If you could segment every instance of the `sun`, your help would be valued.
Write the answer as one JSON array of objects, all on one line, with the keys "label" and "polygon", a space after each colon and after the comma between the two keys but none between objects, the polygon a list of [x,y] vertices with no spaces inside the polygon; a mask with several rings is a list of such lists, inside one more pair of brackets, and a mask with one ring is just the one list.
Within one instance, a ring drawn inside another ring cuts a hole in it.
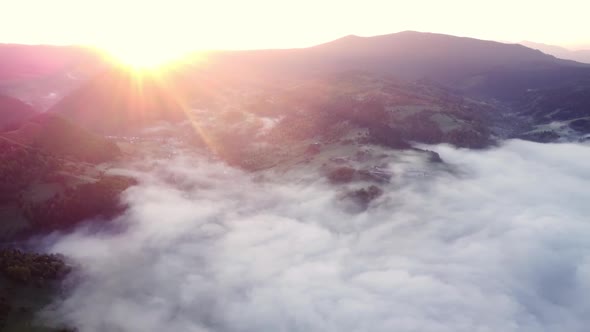
[{"label": "sun", "polygon": [[190,51],[177,46],[173,47],[171,45],[163,43],[139,43],[136,41],[127,42],[129,43],[101,47],[111,59],[118,63],[131,68],[141,70],[154,70],[170,66],[182,60]]}]

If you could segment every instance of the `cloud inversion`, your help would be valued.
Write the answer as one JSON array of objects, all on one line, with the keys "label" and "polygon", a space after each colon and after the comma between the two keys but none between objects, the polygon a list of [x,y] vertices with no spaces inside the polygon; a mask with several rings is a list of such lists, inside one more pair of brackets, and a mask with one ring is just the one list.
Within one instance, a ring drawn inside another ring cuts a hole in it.
[{"label": "cloud inversion", "polygon": [[407,156],[390,165],[395,175],[391,184],[383,186],[384,194],[363,213],[347,213],[338,202],[340,189],[321,179],[286,180],[281,176],[255,177],[219,164],[191,157],[169,161],[153,162],[153,170],[142,175],[142,184],[127,191],[124,198],[130,205],[129,211],[114,222],[125,225],[123,232],[95,234],[82,229],[58,240],[50,250],[63,253],[80,264],[80,274],[69,295],[57,307],[57,313],[82,331],[218,331],[222,332],[301,331],[455,331],[585,331],[590,321],[590,179],[590,146],[571,144],[540,144],[512,140],[502,146],[486,151],[461,150],[444,145],[433,147],[454,171],[431,169],[417,157]]}]

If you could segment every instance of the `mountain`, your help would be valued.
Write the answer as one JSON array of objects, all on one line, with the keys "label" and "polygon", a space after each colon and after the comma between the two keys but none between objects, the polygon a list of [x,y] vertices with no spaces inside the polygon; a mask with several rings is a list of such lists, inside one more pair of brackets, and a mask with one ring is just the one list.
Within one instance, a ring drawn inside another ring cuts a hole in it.
[{"label": "mountain", "polygon": [[0,225],[0,240],[21,235],[69,227],[82,220],[104,214],[116,213],[119,209],[118,194],[131,185],[134,181],[123,177],[105,174],[104,169],[91,164],[50,154],[48,150],[22,144],[0,135],[0,217],[3,222]]},{"label": "mountain", "polygon": [[0,132],[16,128],[22,124],[26,119],[35,114],[35,112],[32,107],[25,103],[15,98],[10,97],[6,96],[0,95]]},{"label": "mountain", "polygon": [[[451,94],[489,103],[485,108],[496,108],[497,104],[529,118],[531,131],[545,117],[537,112],[554,113],[553,101],[569,95],[577,95],[582,83],[590,79],[590,65],[564,60],[518,44],[510,44],[438,34],[407,31],[399,33],[372,37],[348,36],[334,41],[308,48],[280,50],[224,51],[209,54],[205,65],[179,68],[180,74],[168,75],[143,74],[110,66],[79,85],[50,109],[51,113],[60,115],[85,128],[98,134],[131,135],[139,130],[163,122],[179,122],[188,118],[192,108],[218,109],[228,107],[228,95],[238,90],[249,95],[260,89],[272,91],[275,86],[289,86],[300,83],[305,85],[316,79],[315,85],[335,84],[333,77],[349,74],[376,79],[392,79],[410,87],[412,82]],[[561,113],[578,116],[587,111],[583,103],[570,103],[570,110]],[[434,103],[439,108],[446,103],[441,99]],[[242,108],[235,97],[230,103]],[[533,118],[531,108],[538,110]],[[406,137],[412,137],[413,133],[405,133]],[[572,121],[578,118],[567,118]]]},{"label": "mountain", "polygon": [[458,83],[467,77],[498,68],[552,66],[563,62],[552,57],[516,44],[506,44],[495,42],[437,34],[407,31],[399,33],[372,37],[349,36],[328,43],[313,47],[310,51],[320,56],[328,57],[340,61],[332,62],[337,66],[344,64],[353,66],[363,70],[377,70],[395,75],[400,78],[417,79],[427,78],[446,83]]},{"label": "mountain", "polygon": [[61,117],[51,114],[37,114],[29,119],[17,129],[1,133],[0,136],[22,145],[34,148],[44,153],[58,157],[93,163],[98,163],[115,159],[120,153],[119,149],[115,144],[104,138],[86,130]]},{"label": "mountain", "polygon": [[572,50],[562,47],[558,46],[532,42],[528,41],[524,41],[519,43],[530,48],[539,50],[547,54],[549,54],[559,58],[571,60],[584,63],[590,63],[590,50],[586,49],[582,50]]},{"label": "mountain", "polygon": [[11,44],[0,44],[0,83],[4,84],[8,82],[12,82],[32,79],[52,75],[75,63],[80,62],[88,58],[94,52],[89,49],[76,46],[27,45]]},{"label": "mountain", "polygon": [[[212,52],[204,65],[179,66],[173,74],[149,74],[94,62],[72,62],[58,54],[27,58],[40,66],[22,65],[0,82],[0,120],[0,179],[0,242],[10,247],[31,235],[55,231],[65,232],[84,221],[84,231],[67,238],[77,240],[84,234],[123,234],[130,225],[117,220],[110,229],[103,224],[127,208],[119,196],[136,181],[118,174],[133,174],[146,179],[154,199],[160,202],[159,185],[172,185],[174,195],[186,192],[190,201],[217,183],[208,181],[217,177],[234,187],[228,194],[243,192],[243,184],[253,183],[261,190],[253,198],[260,206],[278,203],[266,188],[266,178],[282,186],[278,195],[292,201],[295,192],[288,182],[295,180],[305,189],[318,183],[321,200],[347,205],[334,219],[338,224],[342,216],[364,212],[343,228],[345,233],[368,220],[370,229],[383,229],[372,221],[371,209],[381,205],[403,213],[404,198],[421,210],[445,201],[416,201],[414,195],[454,185],[464,179],[470,187],[480,168],[467,165],[476,154],[461,149],[486,149],[510,137],[545,142],[590,139],[590,66],[557,58],[523,46],[434,34],[407,32],[373,37],[350,36],[306,49]],[[19,330],[30,324],[37,312],[64,294],[57,293],[50,299],[48,284],[61,280],[69,268],[58,257],[0,248],[0,283],[7,292],[0,294],[0,329]],[[209,164],[191,162],[194,151],[217,164],[224,163],[223,173],[209,172],[197,181],[189,180]],[[449,154],[449,162],[425,145],[442,143],[462,148],[436,147]],[[160,171],[152,178],[148,173],[154,164],[171,165],[179,171]],[[129,191],[124,202],[136,203],[141,188]],[[494,159],[486,159],[486,168],[512,166]],[[237,176],[246,180],[233,183],[231,166],[242,169]],[[124,173],[130,163],[137,166],[137,172]],[[318,207],[301,203],[292,210]],[[29,103],[41,111],[52,105],[48,112],[35,112]],[[467,204],[460,199],[452,208]],[[143,216],[131,209],[130,217]],[[459,185],[451,194],[467,188]],[[401,188],[400,195],[387,193]],[[492,148],[481,155],[500,151]],[[19,56],[8,59],[19,64]],[[182,157],[182,165],[173,161]]]},{"label": "mountain", "polygon": [[[518,44],[510,44],[438,34],[407,31],[399,33],[372,37],[348,36],[328,43],[304,49],[247,51],[237,52],[223,52],[210,56],[210,65],[226,75],[261,77],[268,79],[279,79],[283,77],[306,77],[350,71],[363,71],[383,75],[389,75],[399,79],[410,80],[428,79],[452,88],[459,89],[475,95],[505,99],[509,99],[531,88],[539,88],[569,80],[583,68],[586,75],[590,75],[590,66],[554,57]],[[509,90],[497,85],[498,80],[511,81],[516,77],[520,77]]]},{"label": "mountain", "polygon": [[29,233],[33,233],[67,227],[87,218],[102,214],[116,213],[119,207],[118,194],[133,183],[131,179],[105,174],[106,165],[115,161],[121,156],[121,152],[115,143],[91,133],[64,119],[50,114],[37,114],[28,119],[20,128],[0,134],[0,220],[0,240]]},{"label": "mountain", "polygon": [[0,44],[0,94],[11,96],[26,102],[38,111],[44,111],[87,79],[93,76],[106,65],[103,55],[98,51],[90,48],[74,46],[24,45]]},{"label": "mountain", "polygon": [[590,78],[567,85],[529,91],[523,100],[515,105],[515,113],[530,124],[529,129],[516,137],[542,142],[588,140],[590,136]]},{"label": "mountain", "polygon": [[[569,127],[568,123],[590,116],[590,112],[583,101],[590,76],[590,65],[562,59],[518,44],[510,44],[438,34],[407,31],[399,33],[372,37],[349,36],[310,48],[283,50],[265,50],[215,53],[209,56],[207,70],[210,75],[260,87],[265,89],[297,80],[321,79],[335,75],[355,72],[382,78],[386,77],[408,82],[419,82],[496,106],[518,116],[523,122],[518,125],[503,123],[508,129],[500,131],[507,133],[520,126],[526,132],[547,131],[545,123],[558,113],[564,126]],[[566,132],[557,133],[552,130],[549,136],[543,134],[543,138],[561,139]],[[518,137],[539,140],[537,136],[512,133]],[[555,102],[567,100],[567,110],[561,109]],[[512,122],[518,119],[509,116]]]},{"label": "mountain", "polygon": [[154,125],[160,121],[178,121],[186,118],[181,98],[177,94],[172,82],[167,82],[164,77],[150,74],[142,74],[120,68],[112,67],[100,73],[69,94],[52,107],[48,112],[60,115],[92,131],[103,134],[127,134],[136,129]]}]

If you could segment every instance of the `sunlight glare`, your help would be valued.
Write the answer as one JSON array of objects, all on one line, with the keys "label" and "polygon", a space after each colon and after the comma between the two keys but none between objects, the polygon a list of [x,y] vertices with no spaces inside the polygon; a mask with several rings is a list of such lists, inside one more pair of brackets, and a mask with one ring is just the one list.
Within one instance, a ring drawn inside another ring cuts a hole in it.
[{"label": "sunlight glare", "polygon": [[187,55],[188,51],[173,47],[168,47],[160,45],[156,43],[147,44],[141,43],[130,43],[123,45],[100,47],[111,57],[116,61],[126,66],[138,69],[156,69],[160,67],[169,65],[179,60]]}]

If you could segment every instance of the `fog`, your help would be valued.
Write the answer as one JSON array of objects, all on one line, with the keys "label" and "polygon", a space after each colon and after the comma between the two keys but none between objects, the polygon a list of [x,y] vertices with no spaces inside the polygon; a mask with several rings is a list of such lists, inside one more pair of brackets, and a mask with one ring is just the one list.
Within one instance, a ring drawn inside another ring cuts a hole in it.
[{"label": "fog", "polygon": [[50,312],[83,331],[238,331],[242,332],[283,331],[587,331],[590,316],[590,146],[573,144],[540,144],[515,140],[486,151],[457,149],[444,145],[427,147],[439,153],[448,166],[430,166],[419,156],[406,151],[388,166],[395,173],[391,183],[381,186],[385,193],[362,212],[352,213],[342,203],[341,187],[331,185],[319,175],[277,174],[251,175],[207,159],[186,156],[171,160],[143,161],[128,167],[141,180],[138,186],[128,189],[122,198],[130,206],[126,213],[113,221],[118,230],[99,232],[83,227],[71,234],[47,240],[51,251],[63,253],[79,266],[63,299]]}]

